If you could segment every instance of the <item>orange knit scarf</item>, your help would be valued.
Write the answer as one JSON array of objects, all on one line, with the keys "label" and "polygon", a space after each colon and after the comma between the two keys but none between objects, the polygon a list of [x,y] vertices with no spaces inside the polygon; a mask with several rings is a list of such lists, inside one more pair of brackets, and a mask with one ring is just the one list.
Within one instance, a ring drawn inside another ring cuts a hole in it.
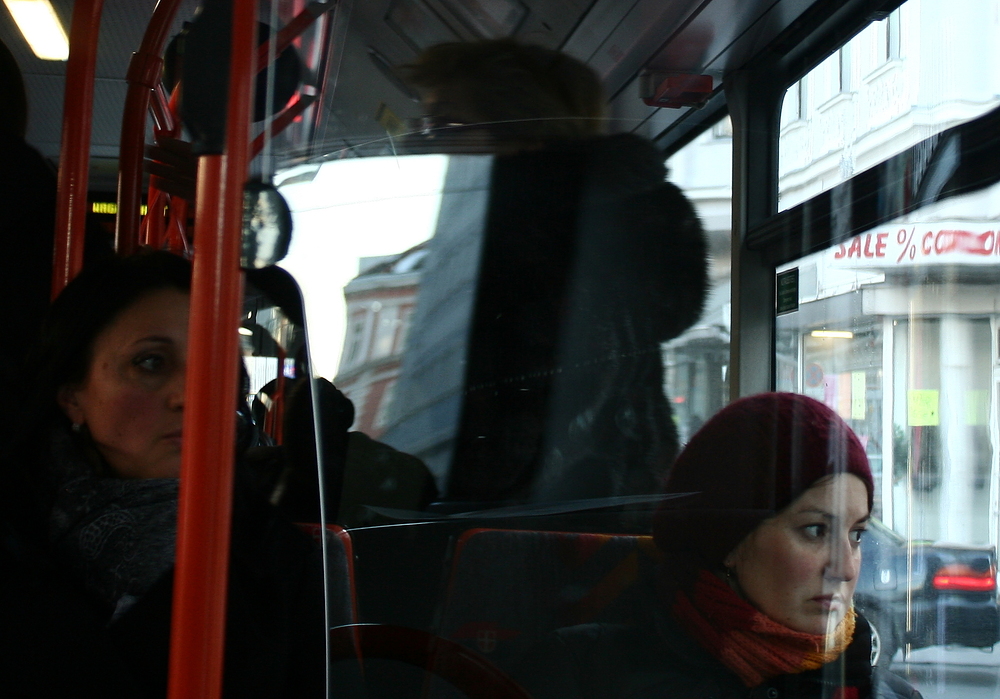
[{"label": "orange knit scarf", "polygon": [[676,619],[701,645],[738,676],[747,687],[754,687],[773,677],[816,669],[838,658],[851,642],[855,628],[855,613],[852,606],[831,637],[794,631],[766,616],[736,594],[723,580],[706,571],[701,571],[690,596],[682,590],[677,592],[673,612]]}]

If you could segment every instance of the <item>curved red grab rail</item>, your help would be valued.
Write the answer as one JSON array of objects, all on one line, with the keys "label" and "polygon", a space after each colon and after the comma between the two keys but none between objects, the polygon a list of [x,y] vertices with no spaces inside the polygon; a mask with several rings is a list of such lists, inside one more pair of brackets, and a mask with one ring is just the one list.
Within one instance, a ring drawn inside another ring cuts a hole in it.
[{"label": "curved red grab rail", "polygon": [[257,3],[237,2],[232,4],[233,15],[225,153],[199,157],[194,259],[185,402],[175,578],[171,627],[168,699],[216,699],[221,693],[225,624],[235,431],[233,408],[238,388],[237,373],[242,277],[239,266],[243,189],[249,165],[248,148],[256,43]]},{"label": "curved red grab rail", "polygon": [[152,93],[159,83],[163,64],[162,55],[173,20],[180,5],[180,0],[158,0],[138,51],[132,55],[127,75],[128,89],[126,97],[120,140],[118,194],[115,239],[115,247],[118,252],[126,255],[134,252],[138,244],[144,147],[147,114]]},{"label": "curved red grab rail", "polygon": [[61,149],[58,177],[55,240],[51,294],[54,299],[83,266],[84,232],[86,212],[95,68],[103,0],[77,0],[74,5],[70,36],[70,49],[66,69]]},{"label": "curved red grab rail", "polygon": [[382,624],[356,624],[331,628],[330,633],[330,661],[371,658],[395,660],[424,669],[442,678],[473,699],[532,699],[526,691],[492,663],[476,653],[455,642],[418,629]]}]

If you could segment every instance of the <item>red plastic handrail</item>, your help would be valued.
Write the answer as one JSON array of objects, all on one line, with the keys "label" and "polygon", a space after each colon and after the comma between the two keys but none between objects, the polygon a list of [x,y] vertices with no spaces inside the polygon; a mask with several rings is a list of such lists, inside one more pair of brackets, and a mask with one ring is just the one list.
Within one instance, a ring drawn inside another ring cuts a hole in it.
[{"label": "red plastic handrail", "polygon": [[66,70],[61,149],[58,179],[56,221],[51,292],[54,299],[83,267],[84,233],[86,214],[94,82],[100,24],[104,0],[77,0],[74,5],[70,36],[70,48]]},{"label": "red plastic handrail", "polygon": [[170,651],[169,699],[215,699],[221,693],[235,434],[234,403],[238,388],[239,335],[242,277],[239,266],[243,189],[248,170],[248,148],[256,43],[257,4],[252,2],[234,2],[225,154],[199,157],[194,261],[185,402],[177,548]]},{"label": "red plastic handrail", "polygon": [[115,240],[115,246],[120,254],[129,254],[137,248],[140,214],[142,171],[147,113],[152,93],[159,83],[163,62],[161,58],[172,22],[180,5],[180,0],[158,0],[139,49],[132,57],[127,75],[128,85],[120,141],[118,195]]},{"label": "red plastic handrail", "polygon": [[329,632],[331,661],[372,658],[394,660],[421,668],[442,678],[473,699],[532,699],[527,692],[492,663],[476,653],[455,642],[418,629],[382,624],[355,624],[332,628]]}]

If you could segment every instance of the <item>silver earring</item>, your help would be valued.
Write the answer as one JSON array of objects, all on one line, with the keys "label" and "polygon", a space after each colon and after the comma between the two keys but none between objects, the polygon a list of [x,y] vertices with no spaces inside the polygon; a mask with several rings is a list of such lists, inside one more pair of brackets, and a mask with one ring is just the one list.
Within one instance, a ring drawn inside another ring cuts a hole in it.
[{"label": "silver earring", "polygon": [[71,428],[73,432],[79,434],[81,431],[83,426],[82,423],[72,423]]}]

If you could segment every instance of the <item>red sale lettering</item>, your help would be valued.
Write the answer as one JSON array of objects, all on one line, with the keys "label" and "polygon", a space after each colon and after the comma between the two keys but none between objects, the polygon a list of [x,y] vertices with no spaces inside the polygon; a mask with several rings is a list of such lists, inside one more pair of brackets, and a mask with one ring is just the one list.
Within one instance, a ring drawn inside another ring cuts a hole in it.
[{"label": "red sale lettering", "polygon": [[927,232],[923,237],[921,241],[921,252],[925,255],[930,255],[933,249],[933,240],[934,236],[933,232]]},{"label": "red sale lettering", "polygon": [[860,237],[856,237],[852,239],[852,240],[847,252],[847,258],[856,257],[862,257],[862,252],[861,241]]},{"label": "red sale lettering", "polygon": [[870,249],[873,235],[869,233],[865,235],[864,252],[864,256],[868,258],[876,257],[874,250]]},{"label": "red sale lettering", "polygon": [[876,237],[875,256],[880,258],[885,256],[886,244],[887,246],[886,240],[888,236],[888,233],[878,233]]},{"label": "red sale lettering", "polygon": [[954,248],[954,231],[939,231],[935,237],[934,242],[934,252],[939,255],[949,252]]},{"label": "red sale lettering", "polygon": [[839,250],[834,254],[834,259],[841,259],[845,257],[846,253],[846,247],[842,242],[839,246]]}]

